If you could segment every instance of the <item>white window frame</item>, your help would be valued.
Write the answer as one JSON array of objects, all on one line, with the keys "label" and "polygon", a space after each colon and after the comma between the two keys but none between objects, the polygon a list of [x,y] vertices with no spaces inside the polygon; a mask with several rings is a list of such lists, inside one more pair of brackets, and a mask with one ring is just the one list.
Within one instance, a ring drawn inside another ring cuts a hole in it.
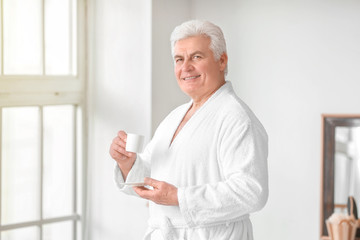
[{"label": "white window frame", "polygon": [[[55,105],[74,105],[75,112],[74,115],[74,139],[76,139],[77,116],[76,111],[77,107],[81,107],[82,117],[81,131],[82,145],[80,147],[73,146],[82,152],[82,159],[78,159],[76,151],[74,153],[74,179],[75,183],[73,204],[74,208],[74,214],[67,216],[47,219],[43,219],[42,212],[42,206],[40,208],[40,220],[6,225],[2,225],[0,212],[0,240],[2,231],[22,228],[32,226],[37,226],[41,229],[44,224],[73,220],[74,221],[73,234],[73,239],[80,240],[77,236],[77,231],[81,231],[82,240],[85,237],[84,228],[86,209],[86,160],[86,132],[87,126],[86,121],[87,117],[86,102],[86,81],[87,77],[86,70],[86,49],[87,45],[86,30],[86,14],[87,0],[77,0],[77,59],[77,68],[76,75],[55,75],[53,76],[45,75],[45,59],[44,8],[45,0],[42,0],[42,63],[43,75],[4,75],[4,44],[3,31],[4,27],[3,22],[3,0],[0,0],[0,5],[1,13],[0,19],[1,51],[0,55],[1,59],[0,86],[0,168],[1,170],[2,156],[1,152],[2,140],[2,136],[1,131],[2,127],[2,108],[9,107],[38,106],[40,110],[40,122],[43,118],[42,110],[44,106]],[[77,189],[77,162],[81,160],[81,189]],[[77,214],[77,208],[79,200],[81,201],[81,215]],[[81,191],[81,199],[77,198],[77,191]],[[0,170],[0,194],[2,185],[1,172]],[[43,164],[43,157],[41,153],[41,168]],[[40,186],[40,194],[43,195],[42,186]],[[77,222],[80,222],[81,229],[78,229]],[[41,170],[41,179],[43,179],[43,174]],[[1,212],[1,196],[0,198],[0,210]],[[73,48],[70,45],[70,54]],[[42,234],[40,234],[40,240],[42,240]],[[41,131],[40,136],[44,136]],[[40,200],[40,205],[42,205],[42,200]],[[41,143],[41,152],[43,148]]]}]

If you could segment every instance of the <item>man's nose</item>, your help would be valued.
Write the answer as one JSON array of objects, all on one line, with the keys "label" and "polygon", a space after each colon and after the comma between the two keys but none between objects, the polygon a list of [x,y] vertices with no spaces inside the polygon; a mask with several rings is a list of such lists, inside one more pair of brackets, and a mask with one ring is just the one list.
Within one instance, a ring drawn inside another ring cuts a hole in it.
[{"label": "man's nose", "polygon": [[191,71],[194,69],[194,66],[193,66],[191,61],[187,60],[185,60],[183,64],[183,71],[188,71],[186,72]]}]

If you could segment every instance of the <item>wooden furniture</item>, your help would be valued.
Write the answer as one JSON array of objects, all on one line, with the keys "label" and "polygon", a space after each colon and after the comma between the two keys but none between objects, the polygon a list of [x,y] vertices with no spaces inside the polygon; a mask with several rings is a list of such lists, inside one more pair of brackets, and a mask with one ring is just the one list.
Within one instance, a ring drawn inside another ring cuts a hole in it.
[{"label": "wooden furniture", "polygon": [[[321,189],[321,203],[320,210],[321,208],[320,221],[320,235],[321,239],[326,240],[330,240],[327,230],[325,221],[331,216],[334,211],[335,204],[334,203],[334,184],[335,162],[334,164],[335,156],[335,128],[339,126],[344,127],[355,127],[360,126],[360,114],[356,115],[346,115],[326,114],[322,114],[322,160]],[[356,235],[356,240],[360,240],[360,228],[358,228]]]}]

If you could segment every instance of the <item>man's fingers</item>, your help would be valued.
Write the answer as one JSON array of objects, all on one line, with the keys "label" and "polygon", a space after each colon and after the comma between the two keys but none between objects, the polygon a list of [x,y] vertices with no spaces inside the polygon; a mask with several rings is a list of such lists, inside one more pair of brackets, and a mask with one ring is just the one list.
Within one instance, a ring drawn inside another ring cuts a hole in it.
[{"label": "man's fingers", "polygon": [[144,183],[149,186],[151,186],[155,188],[159,188],[161,184],[161,181],[156,180],[152,178],[147,177],[145,178],[144,179]]},{"label": "man's fingers", "polygon": [[125,155],[125,156],[130,158],[133,157],[134,153],[128,152],[127,152],[125,148],[125,144],[120,145],[113,143],[112,145],[112,149],[123,155]]},{"label": "man's fingers", "polygon": [[116,139],[115,143],[120,146],[124,148],[125,148],[126,144],[126,142],[122,139],[120,137],[116,137]]},{"label": "man's fingers", "polygon": [[148,186],[154,187],[152,188],[154,189],[150,189],[146,187],[133,187],[134,191],[141,197],[145,199],[150,200],[158,204],[167,205],[179,205],[177,198],[177,188],[174,186],[163,181],[159,181],[151,178],[144,178],[144,183]]},{"label": "man's fingers", "polygon": [[125,142],[118,137],[116,137],[113,141],[110,147],[110,155],[115,159],[120,160],[124,160],[127,158],[133,158],[135,153],[127,152],[125,148]]},{"label": "man's fingers", "polygon": [[134,191],[141,197],[149,200],[153,194],[152,191],[153,190],[150,190],[144,187],[133,187]]},{"label": "man's fingers", "polygon": [[115,150],[118,151],[119,151],[120,148],[125,148],[125,142],[118,137],[115,137],[112,142],[110,147]]},{"label": "man's fingers", "polygon": [[118,137],[120,137],[120,139],[124,140],[126,143],[127,134],[123,131],[122,130],[118,132]]},{"label": "man's fingers", "polygon": [[113,149],[110,149],[110,154],[114,159],[118,159],[124,155],[121,154],[117,151]]}]

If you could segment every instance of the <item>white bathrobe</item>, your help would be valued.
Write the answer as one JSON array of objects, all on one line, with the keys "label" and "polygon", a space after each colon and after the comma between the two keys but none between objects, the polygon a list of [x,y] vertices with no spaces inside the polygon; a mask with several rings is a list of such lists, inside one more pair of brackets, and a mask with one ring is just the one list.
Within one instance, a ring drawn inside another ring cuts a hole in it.
[{"label": "white bathrobe", "polygon": [[[268,195],[268,184],[267,161],[268,147],[266,131],[253,113],[235,94],[229,81],[212,95],[194,114],[171,143],[174,133],[191,105],[192,101],[177,108],[168,115],[159,126],[153,138],[147,146],[143,154],[139,154],[126,180],[128,182],[141,182],[146,176],[175,185],[178,189],[178,196],[179,206],[164,206],[150,202],[149,208],[150,212],[149,227],[144,239],[159,239],[163,240],[180,239],[207,240],[211,239],[220,240],[249,240],[253,239],[251,222],[248,214],[259,210],[265,205]],[[115,170],[115,181],[123,192],[130,194],[136,194],[131,187],[123,187],[119,184],[124,182],[120,169],[116,165]]]}]

